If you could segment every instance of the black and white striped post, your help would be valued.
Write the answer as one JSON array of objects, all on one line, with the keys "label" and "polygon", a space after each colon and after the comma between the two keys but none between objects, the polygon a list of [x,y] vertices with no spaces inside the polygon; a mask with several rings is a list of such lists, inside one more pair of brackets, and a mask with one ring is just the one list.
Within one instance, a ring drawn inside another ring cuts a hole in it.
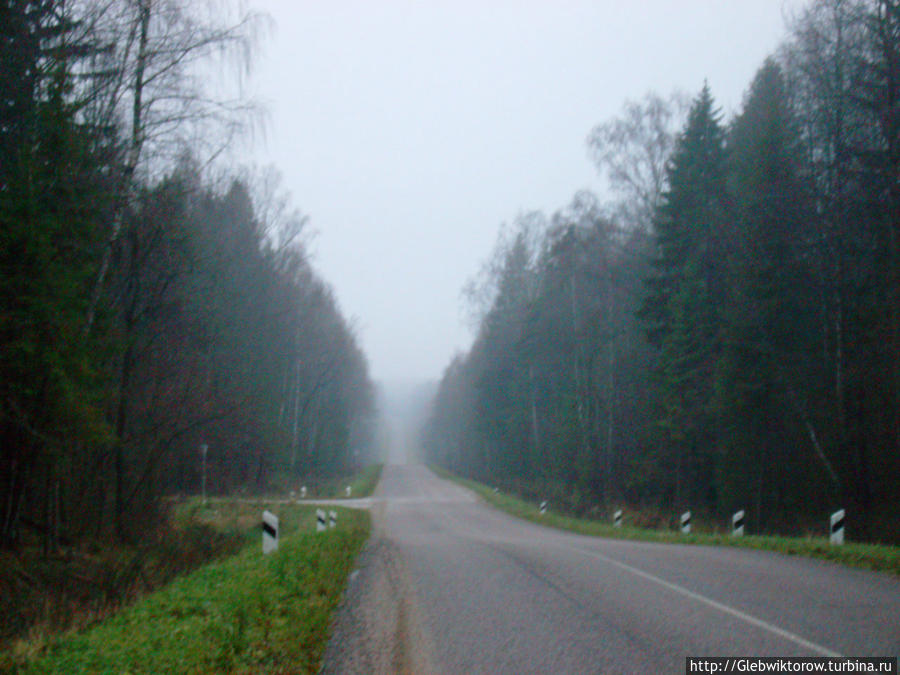
[{"label": "black and white striped post", "polygon": [[307,489],[305,485],[301,487],[300,496],[303,499],[305,499],[307,494]]},{"label": "black and white striped post", "polygon": [[322,532],[326,530],[326,516],[325,511],[321,509],[317,509],[316,513],[317,521],[317,532]]},{"label": "black and white striped post", "polygon": [[613,515],[613,526],[619,529],[622,525],[623,514],[622,510],[616,510]]},{"label": "black and white striped post", "polygon": [[745,510],[739,510],[732,515],[732,535],[738,537],[743,536],[744,532]]},{"label": "black and white striped post", "polygon": [[681,532],[684,534],[689,534],[691,531],[691,511],[687,511],[682,514],[680,519],[681,527]]},{"label": "black and white striped post", "polygon": [[334,510],[330,510],[332,511],[329,511],[329,528],[333,528],[336,526],[337,514]]},{"label": "black and white striped post", "polygon": [[832,514],[830,517],[830,543],[833,545],[842,545],[844,542],[844,533],[845,513],[845,509],[840,509]]},{"label": "black and white striped post", "polygon": [[262,516],[262,548],[263,554],[268,554],[278,549],[278,533],[279,521],[277,517],[266,509]]},{"label": "black and white striped post", "polygon": [[539,511],[540,515],[544,515],[546,513],[547,509],[547,501],[542,501],[539,507]]}]

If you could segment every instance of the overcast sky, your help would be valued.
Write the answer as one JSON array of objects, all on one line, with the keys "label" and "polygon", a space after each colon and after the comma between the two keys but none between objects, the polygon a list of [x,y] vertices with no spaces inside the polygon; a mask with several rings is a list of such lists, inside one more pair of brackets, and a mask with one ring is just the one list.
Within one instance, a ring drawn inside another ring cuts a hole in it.
[{"label": "overcast sky", "polygon": [[374,378],[382,381],[437,379],[455,352],[468,348],[472,337],[461,310],[461,288],[489,255],[501,224],[530,209],[551,212],[566,205],[577,190],[587,188],[604,196],[604,187],[586,153],[585,139],[593,126],[617,114],[626,98],[637,99],[650,89],[666,93],[677,87],[695,95],[705,78],[726,115],[736,110],[753,74],[784,35],[784,14],[801,5],[800,0],[653,0],[438,1],[254,0],[253,6],[271,15],[275,28],[263,42],[250,89],[270,111],[266,135],[254,148],[253,161],[278,166],[295,205],[312,219],[314,264],[334,289],[343,313],[353,319]]}]

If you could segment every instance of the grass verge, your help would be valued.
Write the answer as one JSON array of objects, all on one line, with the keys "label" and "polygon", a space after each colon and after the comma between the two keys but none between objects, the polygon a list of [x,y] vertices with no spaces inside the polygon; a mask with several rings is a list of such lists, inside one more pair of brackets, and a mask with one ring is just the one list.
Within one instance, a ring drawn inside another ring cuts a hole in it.
[{"label": "grass verge", "polygon": [[308,489],[307,498],[317,498],[321,499],[342,498],[346,497],[346,486],[351,487],[351,498],[360,498],[370,496],[377,484],[380,477],[383,465],[379,463],[371,465],[352,475],[335,478],[330,478],[319,481],[311,479],[306,482]]},{"label": "grass verge", "polygon": [[[368,537],[370,524],[368,512],[340,508],[337,528],[320,534],[315,532],[315,507],[278,505],[269,508],[280,517],[279,551],[263,557],[258,527],[247,533],[248,543],[237,555],[197,569],[84,632],[65,635],[43,644],[23,645],[0,666],[22,673],[194,673],[217,672],[242,673],[316,673],[327,643],[332,612],[338,603],[358,552]],[[256,526],[265,504],[242,504],[231,509],[222,501],[205,516],[238,520],[252,516]]]},{"label": "grass verge", "polygon": [[371,496],[380,478],[383,466],[384,465],[379,463],[366,468],[357,475],[350,485],[352,491],[351,494],[354,497],[367,497]]},{"label": "grass verge", "polygon": [[481,483],[460,477],[440,467],[430,466],[433,471],[440,476],[458,483],[478,494],[486,502],[512,515],[540,524],[591,536],[668,543],[704,545],[723,545],[773,551],[785,554],[803,556],[828,560],[855,567],[886,572],[900,576],[900,547],[895,546],[849,542],[841,546],[832,546],[826,538],[809,537],[805,538],[755,535],[738,537],[722,534],[693,533],[686,535],[670,530],[660,530],[632,527],[626,523],[621,529],[599,521],[572,517],[556,513],[550,508],[544,516],[539,513],[537,505],[510,494],[498,492]]}]

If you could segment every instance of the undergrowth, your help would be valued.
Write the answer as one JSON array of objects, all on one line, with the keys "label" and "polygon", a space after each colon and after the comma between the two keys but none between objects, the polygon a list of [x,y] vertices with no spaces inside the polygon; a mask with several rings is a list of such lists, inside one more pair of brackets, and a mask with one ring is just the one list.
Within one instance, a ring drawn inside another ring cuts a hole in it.
[{"label": "undergrowth", "polygon": [[[181,577],[89,629],[43,640],[22,641],[0,659],[0,667],[24,673],[187,673],[224,672],[247,673],[313,673],[318,669],[327,641],[332,612],[338,602],[356,555],[368,536],[370,526],[368,512],[340,509],[337,528],[316,534],[314,507],[273,504],[270,509],[280,516],[280,550],[267,556],[262,554],[258,527],[247,533],[247,541],[238,554],[204,566]],[[231,505],[212,504],[205,517],[237,522],[251,514],[256,526],[263,503]]]}]

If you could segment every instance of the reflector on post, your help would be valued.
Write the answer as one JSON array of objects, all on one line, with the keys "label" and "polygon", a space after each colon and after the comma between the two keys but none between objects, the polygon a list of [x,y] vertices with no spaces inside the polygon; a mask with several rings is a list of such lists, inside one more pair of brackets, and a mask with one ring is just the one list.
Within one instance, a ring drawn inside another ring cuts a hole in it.
[{"label": "reflector on post", "polygon": [[831,515],[830,520],[830,543],[834,545],[842,545],[844,542],[844,532],[845,510],[841,509]]},{"label": "reflector on post", "polygon": [[262,518],[262,527],[263,531],[262,540],[262,546],[263,554],[268,554],[278,549],[278,536],[279,520],[275,515],[268,511],[264,511]]},{"label": "reflector on post", "polygon": [[732,521],[732,535],[739,537],[744,535],[744,520],[745,514],[744,510],[739,510],[733,514]]}]

